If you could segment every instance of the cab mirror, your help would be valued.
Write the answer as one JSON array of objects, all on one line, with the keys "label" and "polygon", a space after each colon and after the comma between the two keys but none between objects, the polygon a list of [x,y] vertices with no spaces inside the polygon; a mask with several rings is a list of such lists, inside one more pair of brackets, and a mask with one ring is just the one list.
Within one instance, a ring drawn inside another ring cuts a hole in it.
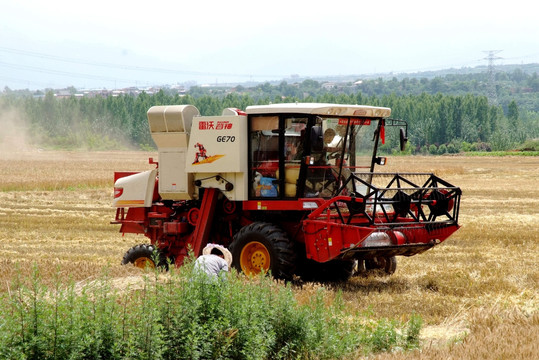
[{"label": "cab mirror", "polygon": [[408,140],[408,139],[405,132],[404,128],[400,128],[400,150],[403,151],[405,150],[406,144]]}]

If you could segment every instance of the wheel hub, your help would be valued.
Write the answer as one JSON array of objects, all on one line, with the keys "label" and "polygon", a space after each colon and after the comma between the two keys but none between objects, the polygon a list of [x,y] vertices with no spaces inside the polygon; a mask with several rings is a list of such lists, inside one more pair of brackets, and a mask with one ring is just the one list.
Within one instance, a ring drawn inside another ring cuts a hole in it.
[{"label": "wheel hub", "polygon": [[256,268],[261,269],[263,268],[266,262],[266,257],[263,251],[256,251],[252,254],[251,258],[251,262],[252,266]]},{"label": "wheel hub", "polygon": [[263,271],[268,271],[270,267],[270,257],[268,249],[260,242],[251,242],[244,247],[241,253],[240,258],[240,264],[242,269],[244,273],[249,274],[257,274]]},{"label": "wheel hub", "polygon": [[152,259],[145,257],[138,257],[140,258],[136,259],[133,263],[135,267],[141,268],[143,269],[147,267],[153,269],[155,268],[155,264]]}]

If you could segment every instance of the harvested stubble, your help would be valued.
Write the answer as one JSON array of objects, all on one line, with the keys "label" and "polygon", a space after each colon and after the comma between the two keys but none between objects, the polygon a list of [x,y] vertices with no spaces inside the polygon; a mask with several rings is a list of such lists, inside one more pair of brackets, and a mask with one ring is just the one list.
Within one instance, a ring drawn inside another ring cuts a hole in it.
[{"label": "harvested stubble", "polygon": [[[382,170],[399,172],[416,171],[434,172],[463,190],[460,221],[463,227],[443,244],[423,254],[409,258],[399,257],[397,272],[391,277],[356,277],[346,284],[329,288],[328,303],[339,290],[347,307],[359,313],[371,313],[374,318],[388,317],[408,320],[413,312],[423,317],[423,351],[402,354],[380,355],[380,358],[420,358],[425,359],[450,358],[531,358],[538,353],[539,267],[539,215],[536,204],[539,197],[539,159],[535,157],[445,157],[396,157]],[[5,292],[17,269],[22,275],[32,273],[32,263],[38,263],[43,281],[52,280],[57,271],[65,279],[90,281],[101,275],[104,269],[120,283],[124,280],[131,282],[140,272],[136,269],[119,265],[124,252],[130,247],[147,240],[140,236],[120,236],[117,225],[109,225],[115,211],[110,206],[112,195],[112,175],[114,171],[151,169],[147,158],[156,154],[134,152],[86,153],[38,152],[14,155],[0,154],[0,241],[0,289]],[[294,291],[299,302],[308,301],[321,285],[309,284]]]},{"label": "harvested stubble", "polygon": [[45,281],[58,271],[66,277],[76,281],[95,277],[100,275],[104,267],[109,266],[109,271],[120,276],[135,272],[132,268],[118,266],[123,252],[135,243],[146,241],[141,237],[121,237],[117,228],[109,223],[115,217],[111,203],[114,171],[135,171],[153,168],[148,162],[148,157],[156,154],[133,152],[82,153],[78,152],[46,152],[4,153],[0,157],[0,238],[2,242],[2,252],[0,259],[2,268],[0,288],[5,289],[13,275],[17,263],[21,274],[29,274],[32,268],[31,263],[36,262]]}]

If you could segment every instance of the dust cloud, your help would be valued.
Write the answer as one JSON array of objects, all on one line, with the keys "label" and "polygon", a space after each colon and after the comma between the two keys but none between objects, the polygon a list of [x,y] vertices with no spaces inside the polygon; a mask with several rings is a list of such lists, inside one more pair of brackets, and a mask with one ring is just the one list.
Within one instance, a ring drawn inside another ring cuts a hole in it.
[{"label": "dust cloud", "polygon": [[12,108],[4,108],[0,108],[0,158],[11,157],[26,152],[35,152],[39,150],[31,144],[29,130],[24,114],[17,110]]}]

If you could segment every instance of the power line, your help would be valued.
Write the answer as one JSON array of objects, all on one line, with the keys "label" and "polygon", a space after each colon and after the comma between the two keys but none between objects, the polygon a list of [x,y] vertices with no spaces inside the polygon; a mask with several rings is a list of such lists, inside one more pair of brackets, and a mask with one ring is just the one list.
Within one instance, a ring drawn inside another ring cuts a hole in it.
[{"label": "power line", "polygon": [[44,88],[51,87],[51,83],[47,82],[38,81],[30,80],[26,80],[22,79],[3,76],[0,75],[0,80],[3,80],[7,82],[13,83],[17,83],[22,84],[28,86],[32,85],[34,86],[38,86]]},{"label": "power line", "polygon": [[[132,79],[116,78],[99,75],[94,75],[83,73],[77,72],[77,73],[60,70],[50,69],[45,68],[36,66],[16,64],[8,63],[0,60],[0,65],[4,68],[9,68],[19,70],[24,70],[38,73],[43,74],[48,74],[58,76],[66,77],[72,79],[74,78],[91,80],[94,81],[99,81],[114,82],[114,84],[120,83],[127,84],[133,84],[134,82]],[[11,78],[11,82],[15,81],[16,82],[24,84],[29,84],[40,85],[33,80],[28,80],[20,78],[16,79]],[[49,82],[44,86],[52,86]],[[7,78],[3,77],[5,79]]]},{"label": "power line", "polygon": [[11,53],[26,56],[57,61],[62,62],[101,67],[135,71],[141,71],[155,73],[190,75],[205,76],[219,76],[242,77],[260,77],[281,78],[286,76],[281,75],[259,74],[256,75],[252,74],[217,73],[186,70],[176,70],[157,67],[151,67],[127,65],[104,62],[91,61],[79,59],[64,57],[36,52],[11,48],[5,47],[0,47],[1,52]]},{"label": "power line", "polygon": [[[93,75],[81,73],[76,73],[59,70],[50,69],[39,67],[27,65],[14,64],[1,61],[0,60],[0,64],[6,67],[23,70],[28,70],[37,72],[42,73],[65,76],[83,78],[93,80],[116,81],[122,81],[123,79],[113,78],[107,77],[99,75]],[[123,80],[124,81],[131,81],[129,80]]]}]

